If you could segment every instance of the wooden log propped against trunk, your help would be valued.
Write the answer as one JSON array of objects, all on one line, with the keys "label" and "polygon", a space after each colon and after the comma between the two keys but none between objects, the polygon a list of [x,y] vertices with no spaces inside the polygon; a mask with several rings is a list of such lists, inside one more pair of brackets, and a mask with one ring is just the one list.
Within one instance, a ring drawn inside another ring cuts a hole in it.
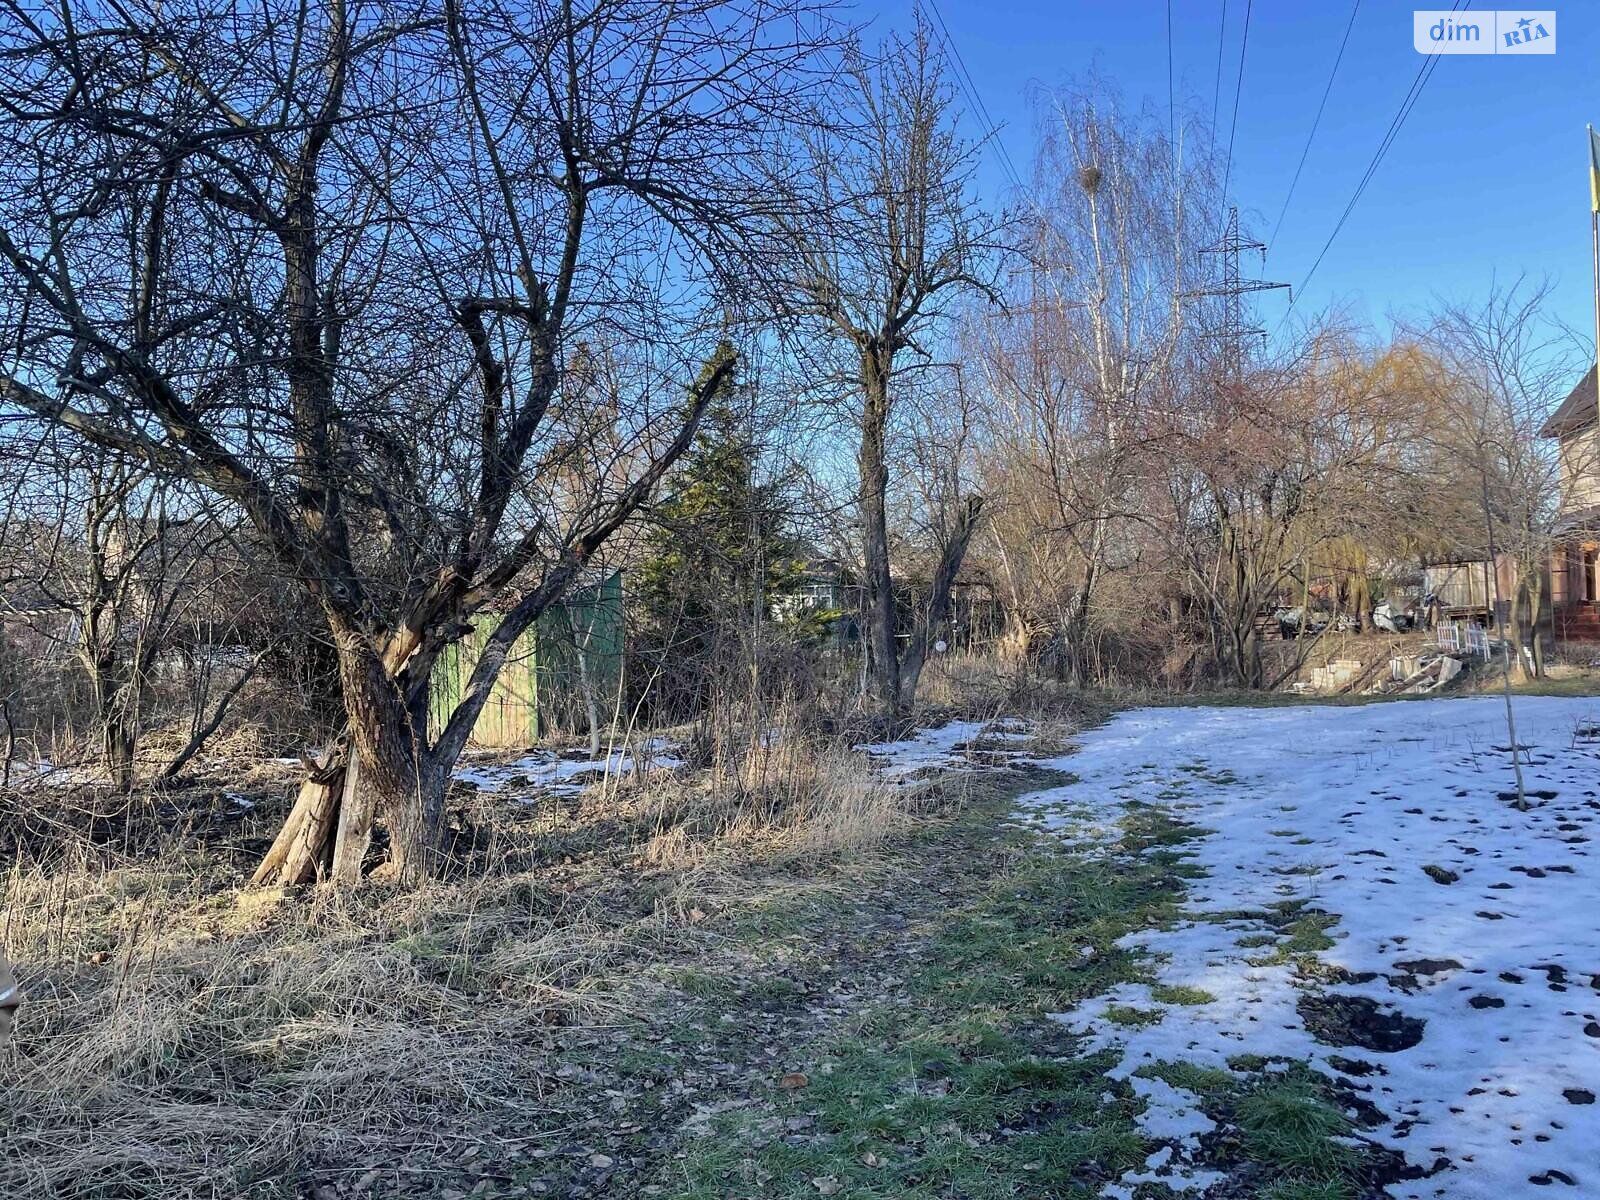
[{"label": "wooden log propped against trunk", "polygon": [[360,882],[362,865],[370,842],[375,810],[374,798],[359,789],[359,757],[351,752],[341,781],[342,799],[338,805],[339,817],[330,860],[332,877],[337,883],[352,885]]},{"label": "wooden log propped against trunk", "polygon": [[320,758],[307,759],[307,775],[301,784],[295,803],[278,836],[252,876],[251,886],[293,887],[326,877],[334,857],[334,834],[345,788],[348,765],[353,759],[347,739],[341,736]]}]

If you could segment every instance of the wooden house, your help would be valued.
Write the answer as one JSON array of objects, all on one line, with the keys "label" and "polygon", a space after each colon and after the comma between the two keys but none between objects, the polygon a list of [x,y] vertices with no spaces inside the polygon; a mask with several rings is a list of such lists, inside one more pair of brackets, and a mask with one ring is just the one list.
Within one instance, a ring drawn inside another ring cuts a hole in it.
[{"label": "wooden house", "polygon": [[1515,560],[1505,554],[1495,554],[1492,567],[1487,554],[1477,548],[1431,559],[1424,562],[1422,591],[1424,599],[1430,602],[1429,619],[1467,620],[1491,626],[1495,621],[1494,606],[1497,599],[1503,601],[1515,595],[1520,582]]},{"label": "wooden house", "polygon": [[1600,398],[1595,367],[1591,368],[1540,430],[1540,437],[1558,440],[1562,487],[1556,541],[1551,555],[1549,593],[1557,639],[1564,641],[1600,641]]}]

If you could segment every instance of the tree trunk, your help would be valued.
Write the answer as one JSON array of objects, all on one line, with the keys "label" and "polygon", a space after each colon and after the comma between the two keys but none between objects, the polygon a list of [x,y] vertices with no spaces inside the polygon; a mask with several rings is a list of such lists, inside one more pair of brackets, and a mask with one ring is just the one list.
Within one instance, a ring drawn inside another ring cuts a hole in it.
[{"label": "tree trunk", "polygon": [[393,773],[374,768],[359,748],[342,742],[320,759],[313,762],[281,831],[252,878],[252,886],[292,886],[327,879],[345,887],[359,884],[375,827],[381,818],[389,833],[389,856],[381,872],[403,882],[417,882],[433,870],[438,847],[439,830],[448,771],[428,766],[400,791],[392,790]]},{"label": "tree trunk", "polygon": [[1071,601],[1068,626],[1065,631],[1072,658],[1072,683],[1082,689],[1089,683],[1090,644],[1091,640],[1090,616],[1100,565],[1104,558],[1108,529],[1107,519],[1098,515],[1093,520],[1085,554],[1083,577]]},{"label": "tree trunk", "polygon": [[1245,686],[1253,690],[1257,690],[1263,687],[1265,680],[1261,654],[1260,636],[1255,627],[1254,613],[1253,609],[1247,617],[1249,623],[1244,639],[1244,670]]},{"label": "tree trunk", "polygon": [[1067,617],[1062,630],[1064,644],[1067,650],[1070,682],[1080,690],[1086,686],[1088,678],[1088,658],[1090,585],[1087,578],[1070,600]]},{"label": "tree trunk", "polygon": [[890,401],[888,394],[890,355],[871,345],[860,353],[865,395],[858,466],[865,582],[865,615],[867,623],[872,699],[879,716],[894,720],[901,709],[901,689],[888,542],[886,503],[887,483],[886,440]]},{"label": "tree trunk", "polygon": [[899,702],[908,707],[913,703],[927,653],[929,642],[948,615],[952,590],[983,507],[982,498],[974,496],[965,501],[935,571],[927,608],[907,648],[904,664],[898,673]]},{"label": "tree trunk", "polygon": [[1521,600],[1521,588],[1515,588],[1506,602],[1508,610],[1503,632],[1506,641],[1507,669],[1513,679],[1519,682],[1526,682],[1529,674],[1523,653],[1524,637],[1523,606]]},{"label": "tree trunk", "polygon": [[101,725],[103,760],[114,786],[121,792],[131,792],[135,781],[134,765],[136,744],[136,727],[115,698],[110,710],[102,715]]},{"label": "tree trunk", "polygon": [[418,881],[430,872],[442,822],[445,774],[435,770],[424,727],[416,725],[415,691],[426,688],[427,681],[392,677],[386,664],[365,639],[346,630],[338,639],[341,683],[354,755],[359,761],[357,782],[339,826],[346,852],[339,862],[341,883],[355,883],[359,877],[359,865],[376,820],[381,817],[389,831],[389,873],[406,882]]},{"label": "tree trunk", "polygon": [[360,788],[360,760],[357,754],[348,758],[338,794],[338,818],[331,857],[331,877],[337,883],[348,886],[359,883],[365,855],[371,841],[372,826],[375,813],[374,797]]},{"label": "tree trunk", "polygon": [[1009,605],[1005,614],[1003,631],[997,643],[998,654],[1002,661],[1015,667],[1020,671],[1026,669],[1031,653],[1032,633],[1025,619],[1015,607]]},{"label": "tree trunk", "polygon": [[300,786],[296,801],[278,836],[252,876],[251,885],[290,887],[312,882],[327,875],[330,834],[335,821],[347,763],[348,748],[341,742],[332,746],[321,759],[308,761],[308,773]]},{"label": "tree trunk", "polygon": [[1528,580],[1526,587],[1528,600],[1525,638],[1532,657],[1532,674],[1535,679],[1545,678],[1544,646],[1541,631],[1541,625],[1545,603],[1544,589],[1540,579],[1538,565],[1534,564],[1524,571],[1524,578]]},{"label": "tree trunk", "polygon": [[[311,768],[282,831],[256,873],[253,883],[289,886],[327,877],[344,886],[358,884],[375,827],[381,819],[389,831],[389,856],[385,873],[413,883],[431,871],[442,819],[448,765],[439,770],[426,742],[427,702],[417,700],[417,691],[426,689],[426,679],[393,678],[366,638],[334,622],[347,729],[330,753],[310,764]],[[431,664],[436,654],[419,651],[410,657],[412,663]]]},{"label": "tree trunk", "polygon": [[1370,584],[1364,572],[1354,577],[1350,584],[1348,611],[1354,622],[1354,632],[1363,633],[1368,628],[1372,606]]},{"label": "tree trunk", "polygon": [[136,702],[131,681],[127,679],[128,666],[112,641],[116,633],[106,634],[92,616],[86,624],[85,645],[80,651],[80,658],[88,671],[98,733],[102,766],[115,787],[124,792],[132,790],[134,752],[137,740]]}]

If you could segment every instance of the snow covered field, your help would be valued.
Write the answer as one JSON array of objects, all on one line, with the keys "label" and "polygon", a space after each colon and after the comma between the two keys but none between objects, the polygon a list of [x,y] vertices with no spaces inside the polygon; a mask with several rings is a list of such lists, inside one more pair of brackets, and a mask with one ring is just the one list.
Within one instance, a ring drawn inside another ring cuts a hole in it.
[{"label": "snow covered field", "polygon": [[[1078,781],[1025,798],[1026,814],[1077,843],[1106,835],[1129,803],[1157,804],[1210,833],[1189,845],[1206,876],[1192,881],[1184,923],[1124,939],[1156,956],[1157,989],[1192,988],[1206,1003],[1159,1003],[1147,985],[1126,984],[1059,1017],[1096,1047],[1119,1049],[1121,1078],[1155,1061],[1222,1067],[1243,1054],[1310,1061],[1369,1099],[1384,1119],[1365,1133],[1430,1174],[1389,1186],[1391,1196],[1473,1200],[1555,1194],[1600,1195],[1600,841],[1600,701],[1520,697],[1516,705],[1532,811],[1517,811],[1501,700],[1484,698],[1335,707],[1146,709],[1123,714],[1047,765],[1072,773]],[[1141,1077],[1133,1083],[1146,1096],[1145,1129],[1163,1144],[1146,1167],[1105,1192],[1125,1197],[1139,1178],[1198,1193],[1214,1179],[1195,1158],[1208,1122],[1192,1093]],[[1304,972],[1305,957],[1282,952],[1287,912],[1313,916],[1332,947],[1313,948],[1320,969]],[[927,759],[939,749],[931,738],[893,758]],[[1141,1009],[1149,1024],[1111,1019]]]}]

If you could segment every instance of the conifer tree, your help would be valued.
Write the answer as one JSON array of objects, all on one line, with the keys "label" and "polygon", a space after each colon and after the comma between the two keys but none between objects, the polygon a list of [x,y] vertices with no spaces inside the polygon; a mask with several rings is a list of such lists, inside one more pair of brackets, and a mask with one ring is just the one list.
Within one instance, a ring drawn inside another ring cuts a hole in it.
[{"label": "conifer tree", "polygon": [[[738,647],[749,645],[773,619],[773,602],[793,590],[805,570],[803,548],[790,529],[790,479],[762,475],[762,447],[753,432],[754,394],[735,365],[712,398],[693,443],[665,497],[651,510],[654,523],[645,560],[637,574],[637,596],[643,610],[638,637],[641,648],[662,665],[655,684],[656,699],[686,716],[695,711],[721,659]],[[724,343],[704,366],[704,378],[735,357],[734,348]]]}]

